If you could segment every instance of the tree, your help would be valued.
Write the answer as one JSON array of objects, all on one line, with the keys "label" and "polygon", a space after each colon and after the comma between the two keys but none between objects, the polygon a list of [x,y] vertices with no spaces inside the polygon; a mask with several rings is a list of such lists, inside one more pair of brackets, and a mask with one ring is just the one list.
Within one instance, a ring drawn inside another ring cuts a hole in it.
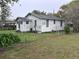
[{"label": "tree", "polygon": [[61,14],[57,13],[52,14],[57,17],[60,17],[60,15]]},{"label": "tree", "polygon": [[34,10],[33,12],[32,10],[32,13],[39,14],[46,15],[46,12],[42,11],[42,12],[38,10]]},{"label": "tree", "polygon": [[7,5],[3,6],[5,7],[1,7],[1,18],[3,21],[7,20],[5,19],[9,17],[11,13],[10,12],[10,7]]},{"label": "tree", "polygon": [[11,14],[10,12],[10,8],[9,4],[12,4],[19,1],[17,0],[0,0],[1,13],[1,20],[5,21],[7,17]]},{"label": "tree", "polygon": [[63,5],[59,8],[61,9],[56,13],[52,14],[55,16],[62,18],[64,18],[64,14],[67,9],[67,5]]},{"label": "tree", "polygon": [[67,22],[72,21],[74,26],[73,26],[75,31],[79,32],[79,0],[73,0],[73,1],[66,5],[61,6],[60,8],[62,13],[62,16],[65,20],[66,18],[66,23],[69,23]]}]

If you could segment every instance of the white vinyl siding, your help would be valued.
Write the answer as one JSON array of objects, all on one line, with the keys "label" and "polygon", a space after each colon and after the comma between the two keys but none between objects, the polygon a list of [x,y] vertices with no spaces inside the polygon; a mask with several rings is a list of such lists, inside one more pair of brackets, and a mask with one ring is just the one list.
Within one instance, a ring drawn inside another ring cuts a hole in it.
[{"label": "white vinyl siding", "polygon": [[[18,28],[18,24],[17,26],[16,24],[17,28],[16,30],[20,30],[22,32],[26,32],[31,30],[31,28],[34,32],[36,30],[38,32],[50,32],[55,31],[64,30],[64,28],[65,24],[63,20],[62,22],[57,20],[52,20],[40,19],[34,16],[30,15],[26,18],[29,19],[30,22],[24,21],[23,20],[21,24],[20,25],[20,29]],[[35,26],[35,19],[36,21],[36,29]]]}]

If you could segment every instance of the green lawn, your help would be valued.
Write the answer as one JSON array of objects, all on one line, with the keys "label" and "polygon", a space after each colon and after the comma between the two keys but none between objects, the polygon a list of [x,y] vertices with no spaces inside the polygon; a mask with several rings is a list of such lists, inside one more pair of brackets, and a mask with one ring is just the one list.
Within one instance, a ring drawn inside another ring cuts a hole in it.
[{"label": "green lawn", "polygon": [[40,34],[34,33],[17,33],[14,31],[0,31],[0,33],[11,33],[15,34],[19,36],[23,43],[19,43],[15,45],[12,46],[12,48],[10,48],[2,53],[1,55],[0,53],[0,59],[79,59],[79,33],[75,33],[67,35],[60,33],[60,35],[59,35],[56,33],[44,33]]}]

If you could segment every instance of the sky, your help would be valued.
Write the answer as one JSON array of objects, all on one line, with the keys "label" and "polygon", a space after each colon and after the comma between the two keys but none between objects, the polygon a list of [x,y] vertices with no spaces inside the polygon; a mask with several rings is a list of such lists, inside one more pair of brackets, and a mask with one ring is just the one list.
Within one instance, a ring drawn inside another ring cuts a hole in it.
[{"label": "sky", "polygon": [[27,13],[34,11],[32,10],[37,10],[44,11],[48,13],[53,13],[53,11],[56,12],[59,10],[60,6],[64,5],[62,4],[67,4],[73,0],[19,0],[17,4],[16,2],[11,8],[12,15],[11,18],[13,19],[17,17],[23,17],[27,15]]}]

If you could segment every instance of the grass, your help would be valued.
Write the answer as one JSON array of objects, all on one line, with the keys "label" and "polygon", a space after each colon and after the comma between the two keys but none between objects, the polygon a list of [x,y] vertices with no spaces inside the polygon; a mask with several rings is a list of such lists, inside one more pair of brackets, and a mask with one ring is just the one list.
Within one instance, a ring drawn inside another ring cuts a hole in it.
[{"label": "grass", "polygon": [[79,33],[75,33],[67,35],[63,34],[58,35],[57,33],[45,33],[41,34],[33,33],[17,33],[14,31],[0,31],[0,33],[11,33],[12,32],[14,34],[18,35],[21,39],[23,43],[20,43],[15,45],[10,49],[9,49],[1,54],[0,57],[0,59],[79,59]]}]

